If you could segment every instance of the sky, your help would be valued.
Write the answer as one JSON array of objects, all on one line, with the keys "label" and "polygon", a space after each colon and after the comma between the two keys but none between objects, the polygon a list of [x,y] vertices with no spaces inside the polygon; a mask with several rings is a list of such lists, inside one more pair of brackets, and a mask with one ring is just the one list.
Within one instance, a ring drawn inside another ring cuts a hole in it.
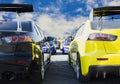
[{"label": "sky", "polygon": [[[21,16],[21,19],[27,20],[31,19],[35,21],[46,34],[52,36],[60,38],[63,38],[71,34],[72,31],[76,29],[88,19],[89,19],[89,14],[92,9],[93,8],[107,6],[120,6],[120,0],[0,0],[0,4],[3,3],[17,3],[32,4],[34,8],[34,12],[32,13],[26,13]],[[0,15],[2,15],[1,13]]]}]

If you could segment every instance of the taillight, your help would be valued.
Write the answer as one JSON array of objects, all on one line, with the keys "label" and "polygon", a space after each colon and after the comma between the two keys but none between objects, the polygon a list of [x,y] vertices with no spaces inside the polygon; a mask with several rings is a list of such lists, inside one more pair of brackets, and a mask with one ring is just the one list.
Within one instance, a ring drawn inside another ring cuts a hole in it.
[{"label": "taillight", "polygon": [[26,38],[26,36],[19,36],[19,41],[24,41]]},{"label": "taillight", "polygon": [[[12,36],[11,38],[13,39],[10,41],[14,42],[17,42],[19,38],[17,37],[19,36]],[[7,38],[7,37],[6,36],[6,38]]]},{"label": "taillight", "polygon": [[16,64],[25,64],[28,63],[24,60],[18,60],[17,59]]},{"label": "taillight", "polygon": [[18,42],[32,42],[32,39],[27,35],[21,35],[19,36],[15,35],[17,36],[13,36],[5,37],[1,38],[3,42],[3,43],[7,43]]},{"label": "taillight", "polygon": [[23,35],[24,36],[19,36],[19,41],[22,42],[32,42],[32,40],[29,36]]},{"label": "taillight", "polygon": [[106,34],[94,33],[92,34],[90,34],[88,38],[88,40],[99,41],[114,41],[118,38],[117,37],[116,35]]}]

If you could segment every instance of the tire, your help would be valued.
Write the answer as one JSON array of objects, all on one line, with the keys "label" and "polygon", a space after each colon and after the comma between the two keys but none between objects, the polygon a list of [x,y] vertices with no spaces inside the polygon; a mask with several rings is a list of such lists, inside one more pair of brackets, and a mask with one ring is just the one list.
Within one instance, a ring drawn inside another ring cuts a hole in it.
[{"label": "tire", "polygon": [[82,82],[89,81],[90,77],[90,72],[88,75],[84,76],[82,74],[81,68],[82,70],[80,59],[79,55],[77,56],[76,67],[76,78],[80,81]]},{"label": "tire", "polygon": [[51,55],[48,60],[49,65],[51,62]]},{"label": "tire", "polygon": [[71,63],[70,56],[70,52],[68,55],[68,62],[70,66]]},{"label": "tire", "polygon": [[63,56],[64,55],[64,51],[62,51]]},{"label": "tire", "polygon": [[29,73],[29,79],[34,83],[38,83],[36,84],[41,83],[42,83],[41,69],[40,65],[38,65],[36,61],[33,61],[30,66]]},{"label": "tire", "polygon": [[45,71],[44,62],[44,59],[42,59],[41,62],[41,71],[40,69],[41,73],[41,80],[44,80],[45,73],[44,75]]},{"label": "tire", "polygon": [[[29,75],[30,77],[29,77],[30,79],[33,83],[41,84],[44,79],[44,72],[46,71],[44,70],[44,61],[43,60],[45,60],[42,58],[38,60],[38,59],[33,61],[30,66],[30,69],[29,69]],[[43,56],[42,56],[43,57]],[[42,60],[41,60],[42,59]]]}]

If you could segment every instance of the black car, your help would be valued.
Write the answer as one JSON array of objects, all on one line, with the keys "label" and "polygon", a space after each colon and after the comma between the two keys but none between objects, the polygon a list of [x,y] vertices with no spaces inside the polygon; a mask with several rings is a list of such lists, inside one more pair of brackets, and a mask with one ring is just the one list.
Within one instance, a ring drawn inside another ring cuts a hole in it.
[{"label": "black car", "polygon": [[[41,82],[44,78],[44,73],[48,64],[45,63],[50,63],[45,61],[49,61],[50,57],[51,56],[45,57],[49,59],[44,60],[44,53],[42,52],[41,43],[42,43],[46,40],[43,38],[45,38],[42,32],[38,26],[32,21],[19,21],[21,22],[15,21],[11,21],[4,20],[0,21],[0,78],[5,79],[13,80],[13,79],[17,78],[26,77],[30,79],[34,82]],[[8,4],[6,5],[11,7],[12,5],[15,9],[17,5],[20,6],[22,5],[17,4],[13,5],[12,4],[8,5]],[[16,9],[12,10],[13,11]],[[20,12],[22,11],[17,11]],[[5,7],[7,8],[9,7]],[[8,12],[8,9],[7,10]]]}]

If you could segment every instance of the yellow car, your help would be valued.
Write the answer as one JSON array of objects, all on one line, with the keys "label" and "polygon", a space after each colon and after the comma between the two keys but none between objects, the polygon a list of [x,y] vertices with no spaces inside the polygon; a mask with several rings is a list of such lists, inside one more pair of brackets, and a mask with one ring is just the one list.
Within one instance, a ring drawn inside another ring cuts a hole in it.
[{"label": "yellow car", "polygon": [[112,7],[108,7],[94,8],[90,14],[90,20],[87,20],[84,24],[80,26],[79,30],[77,31],[73,41],[72,41],[70,45],[68,58],[70,63],[74,69],[76,73],[76,77],[81,81],[85,81],[91,78],[92,76],[97,77],[101,77],[106,78],[106,74],[113,73],[120,75],[120,6],[114,6]]}]

